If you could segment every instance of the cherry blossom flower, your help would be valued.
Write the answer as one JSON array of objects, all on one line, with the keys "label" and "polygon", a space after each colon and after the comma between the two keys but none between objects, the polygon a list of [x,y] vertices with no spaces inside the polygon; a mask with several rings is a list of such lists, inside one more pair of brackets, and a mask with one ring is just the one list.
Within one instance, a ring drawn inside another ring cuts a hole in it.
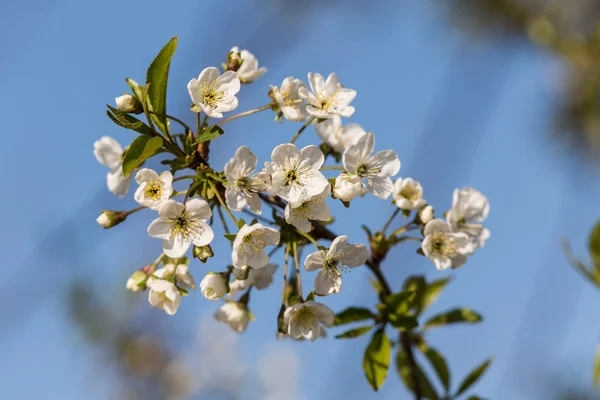
[{"label": "cherry blossom flower", "polygon": [[326,119],[338,115],[344,117],[349,117],[354,113],[355,109],[349,105],[356,96],[356,91],[351,89],[343,88],[336,74],[331,72],[326,81],[319,73],[308,73],[308,79],[311,91],[310,93],[306,87],[299,89],[299,96],[308,103],[307,112],[313,116],[320,119]]},{"label": "cherry blossom flower", "polygon": [[113,137],[105,136],[94,143],[94,154],[99,163],[106,167],[111,168],[107,175],[107,184],[108,188],[111,192],[119,197],[124,197],[127,193],[130,185],[132,174],[129,174],[126,178],[123,174],[122,167],[123,148]]},{"label": "cherry blossom flower", "polygon": [[432,261],[438,270],[443,270],[449,268],[457,268],[465,264],[470,246],[469,236],[461,232],[452,232],[449,224],[443,220],[439,219],[433,219],[425,225],[424,232],[424,239],[421,247],[424,255]]},{"label": "cherry blossom flower", "polygon": [[407,210],[412,210],[419,209],[427,203],[423,197],[423,189],[421,184],[411,178],[399,178],[394,182],[393,191],[393,198],[395,203],[400,209]]},{"label": "cherry blossom flower", "polygon": [[262,76],[268,70],[264,67],[258,67],[258,61],[253,54],[246,50],[241,50],[241,52],[237,46],[231,49],[229,53],[239,53],[241,57],[241,64],[237,70],[237,75],[241,83],[250,83]]},{"label": "cherry blossom flower", "polygon": [[172,184],[173,180],[173,174],[169,171],[163,171],[160,175],[151,169],[144,168],[137,173],[135,178],[139,186],[134,195],[134,199],[140,204],[154,210],[158,210],[169,199],[172,194],[173,190]]},{"label": "cherry blossom flower", "polygon": [[490,236],[490,231],[481,224],[487,217],[489,213],[489,203],[488,198],[479,191],[469,187],[461,189],[455,189],[453,193],[453,201],[452,208],[447,215],[447,220],[454,232],[462,232],[467,234],[470,239],[470,246],[469,253],[474,252],[476,248],[480,248],[484,246],[485,242]]},{"label": "cherry blossom flower", "polygon": [[226,279],[221,273],[208,272],[200,283],[200,289],[204,297],[205,297],[209,300],[216,300],[223,297],[229,290],[228,283]]},{"label": "cherry blossom flower", "polygon": [[217,310],[214,315],[216,320],[228,324],[235,332],[242,333],[246,329],[250,319],[250,313],[246,305],[232,301],[228,301]]},{"label": "cherry blossom flower", "polygon": [[241,211],[246,205],[253,213],[260,214],[262,210],[262,204],[260,199],[258,193],[265,190],[267,186],[267,181],[270,180],[270,176],[264,173],[259,173],[251,176],[257,164],[257,156],[246,146],[241,146],[237,150],[234,156],[225,166],[224,170],[227,181],[227,185],[225,193],[225,199],[229,208],[235,211]]},{"label": "cherry blossom flower", "polygon": [[317,133],[322,140],[335,151],[342,152],[350,146],[355,144],[366,132],[359,124],[352,124],[342,125],[341,116],[336,115],[331,118],[320,122],[315,122],[314,126]]},{"label": "cherry blossom flower", "polygon": [[188,91],[193,103],[198,106],[211,118],[223,118],[222,112],[228,112],[233,110],[238,107],[238,101],[235,95],[240,91],[240,80],[234,71],[227,71],[221,75],[219,69],[212,67],[206,67],[200,74],[198,79],[192,78],[188,84]]},{"label": "cherry blossom flower", "polygon": [[323,304],[310,300],[303,303],[299,303],[286,309],[283,317],[284,323],[287,327],[288,335],[296,339],[303,338],[313,341],[321,337],[322,325],[329,326],[333,325],[335,317],[333,311]]},{"label": "cherry blossom flower", "polygon": [[343,172],[335,179],[335,184],[333,190],[333,195],[337,198],[345,202],[349,202],[358,196],[362,197],[368,193],[367,189],[362,180],[358,175],[351,175],[347,173]]},{"label": "cherry blossom flower", "polygon": [[286,222],[292,225],[301,231],[308,232],[311,230],[311,225],[310,220],[314,220],[327,221],[331,219],[330,211],[325,201],[329,196],[331,192],[331,188],[328,184],[323,192],[323,193],[308,199],[297,207],[292,207],[291,203],[287,204],[284,211],[284,215]]},{"label": "cherry blossom flower", "polygon": [[285,118],[291,121],[304,121],[310,116],[306,110],[306,102],[300,98],[299,93],[300,88],[306,88],[306,84],[297,78],[291,77],[286,77],[283,81],[280,87],[271,85],[271,89],[269,95],[272,99],[276,101],[281,112]]},{"label": "cherry blossom flower", "polygon": [[280,233],[275,229],[264,226],[258,223],[253,225],[245,225],[239,230],[233,243],[232,260],[233,266],[237,268],[241,268],[246,265],[253,268],[261,268],[268,264],[269,258],[264,250],[267,245],[271,245],[279,243],[280,237]]},{"label": "cherry blossom flower", "polygon": [[174,283],[161,279],[156,279],[146,283],[150,289],[149,294],[149,301],[152,306],[162,309],[169,315],[173,315],[176,313],[181,301],[181,295]]}]

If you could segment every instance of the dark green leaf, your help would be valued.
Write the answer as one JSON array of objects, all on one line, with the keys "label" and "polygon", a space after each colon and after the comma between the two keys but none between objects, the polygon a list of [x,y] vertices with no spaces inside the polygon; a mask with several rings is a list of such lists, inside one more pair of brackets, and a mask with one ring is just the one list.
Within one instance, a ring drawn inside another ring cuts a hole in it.
[{"label": "dark green leaf", "polygon": [[403,291],[401,292],[395,293],[386,297],[385,300],[386,305],[390,313],[398,315],[408,312],[411,308],[416,297],[417,292],[407,291]]},{"label": "dark green leaf", "polygon": [[419,347],[420,351],[424,354],[432,366],[437,375],[447,393],[450,391],[450,372],[448,368],[447,364],[442,354],[436,350],[430,347],[424,345]]},{"label": "dark green leaf", "polygon": [[237,221],[237,225],[238,229],[241,229],[244,225],[245,227],[246,223],[244,219],[240,218]]},{"label": "dark green leaf", "polygon": [[594,364],[593,377],[593,384],[595,388],[598,388],[598,386],[600,382],[600,346],[599,346],[596,351],[596,355]]},{"label": "dark green leaf", "polygon": [[364,354],[363,363],[363,368],[367,379],[372,388],[376,391],[381,387],[385,380],[388,371],[391,354],[391,344],[383,329],[379,329],[374,334]]},{"label": "dark green leaf", "polygon": [[431,327],[439,326],[456,323],[477,323],[483,320],[482,319],[481,315],[474,311],[466,308],[459,309],[453,309],[444,313],[438,314],[434,316],[427,321],[424,326],[425,330]]},{"label": "dark green leaf", "polygon": [[313,291],[309,292],[309,293],[306,298],[306,301],[312,301],[310,300],[314,301],[315,295]]},{"label": "dark green leaf", "polygon": [[153,136],[153,133],[149,126],[144,123],[136,118],[127,113],[121,111],[109,105],[106,106],[111,110],[106,112],[109,117],[113,122],[122,127],[133,130],[143,135],[149,136]]},{"label": "dark green leaf", "polygon": [[138,136],[132,143],[126,151],[123,160],[123,174],[126,176],[145,161],[149,158],[159,153],[162,146],[162,139],[159,137],[154,137],[150,138],[146,136]]},{"label": "dark green leaf", "polygon": [[225,235],[224,233],[224,237],[231,241],[234,241],[237,235],[237,234],[230,233],[226,233]]},{"label": "dark green leaf", "polygon": [[422,311],[429,307],[431,304],[435,303],[443,290],[450,280],[450,277],[446,278],[440,279],[427,284],[420,302],[420,311]]},{"label": "dark green leaf", "polygon": [[364,327],[360,327],[353,329],[349,330],[341,334],[335,336],[335,338],[352,338],[364,335],[365,334],[370,331],[373,327],[374,326],[362,326]]},{"label": "dark green leaf", "polygon": [[224,133],[223,129],[216,125],[211,125],[206,128],[198,137],[194,142],[194,145],[199,143],[208,141],[220,136]]},{"label": "dark green leaf", "polygon": [[370,319],[374,319],[375,317],[371,311],[365,308],[354,307],[350,307],[336,314],[334,325],[337,326],[353,322],[361,321]]},{"label": "dark green leaf", "polygon": [[[396,361],[396,366],[404,384],[411,392],[415,393],[415,379],[409,363],[406,352],[404,350],[400,349],[397,354]],[[427,377],[418,364],[416,364],[416,370],[414,373],[416,375],[420,391],[423,397],[433,400],[440,400],[434,388]]]},{"label": "dark green leaf", "polygon": [[408,218],[410,216],[411,212],[411,210],[402,210],[402,214],[404,218]]},{"label": "dark green leaf", "polygon": [[391,325],[400,330],[405,331],[413,329],[418,326],[418,320],[414,316],[410,315],[401,315],[397,316],[392,314],[389,316]]},{"label": "dark green leaf", "polygon": [[178,41],[178,37],[173,37],[160,51],[147,70],[146,79],[146,85],[148,86],[147,99],[147,104],[148,110],[160,115],[151,114],[151,117],[161,131],[165,132],[166,120],[166,99],[168,78],[171,59],[176,49]]},{"label": "dark green leaf", "polygon": [[132,91],[134,95],[142,105],[145,111],[147,108],[147,99],[148,87],[146,86],[139,85],[137,82],[132,79],[128,78],[126,78],[126,82]]},{"label": "dark green leaf", "polygon": [[471,387],[485,372],[491,363],[493,359],[489,358],[480,365],[478,366],[472,371],[468,374],[460,385],[454,397],[456,397],[463,393]]}]

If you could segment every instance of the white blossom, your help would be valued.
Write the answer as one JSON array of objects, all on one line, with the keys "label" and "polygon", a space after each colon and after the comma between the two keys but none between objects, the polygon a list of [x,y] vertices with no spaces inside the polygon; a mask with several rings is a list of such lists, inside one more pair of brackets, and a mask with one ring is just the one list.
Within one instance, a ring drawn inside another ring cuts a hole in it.
[{"label": "white blossom", "polygon": [[227,71],[221,75],[219,69],[212,67],[206,67],[200,74],[198,79],[192,78],[188,84],[188,89],[192,102],[196,105],[202,108],[206,115],[212,118],[223,118],[222,112],[228,112],[234,110],[238,105],[238,101],[235,95],[240,91],[240,80],[234,71]]},{"label": "white blossom", "polygon": [[356,96],[356,91],[351,89],[343,88],[336,74],[331,72],[326,81],[319,73],[308,73],[308,79],[311,90],[310,93],[306,87],[299,89],[299,96],[308,103],[307,112],[316,118],[325,119],[338,115],[344,117],[349,117],[354,113],[355,109],[349,105]]},{"label": "white blossom", "polygon": [[136,101],[134,97],[129,94],[125,94],[123,95],[115,98],[115,102],[119,110],[125,112],[132,112],[136,110]]},{"label": "white blossom", "polygon": [[438,270],[443,270],[449,268],[457,268],[465,264],[470,246],[469,238],[467,234],[460,232],[452,232],[450,226],[447,222],[440,219],[433,219],[425,225],[424,232],[424,239],[421,246],[424,255],[432,261]]},{"label": "white blossom", "polygon": [[205,221],[211,217],[212,212],[208,204],[203,200],[195,198],[188,201],[185,205],[172,200],[167,201],[159,210],[159,218],[155,219],[148,227],[148,233],[152,237],[163,239],[163,250],[166,255],[172,258],[178,258],[184,255],[191,245],[202,246],[207,245],[214,239],[214,234],[211,228]]},{"label": "white blossom", "polygon": [[257,290],[262,290],[268,287],[272,283],[274,274],[279,266],[272,264],[268,264],[261,268],[250,268],[247,279],[241,280],[236,279],[231,282],[229,295],[233,296],[253,285]]},{"label": "white blossom", "polygon": [[241,57],[242,64],[237,71],[237,75],[239,79],[242,83],[250,83],[262,76],[268,70],[264,67],[258,67],[258,61],[253,54],[246,50],[241,50],[236,46],[229,51],[235,53],[240,53]]},{"label": "white blossom", "polygon": [[329,196],[331,192],[331,188],[328,184],[323,192],[323,193],[305,200],[302,204],[297,207],[292,207],[291,203],[287,204],[284,211],[284,215],[286,222],[292,225],[301,231],[308,232],[311,230],[311,225],[310,220],[314,220],[327,221],[331,219],[331,216],[329,208],[325,201]]},{"label": "white blossom", "polygon": [[306,84],[297,78],[291,77],[287,77],[283,81],[280,87],[271,85],[270,95],[277,103],[281,112],[286,119],[299,122],[305,120],[310,116],[306,110],[306,102],[300,98],[299,91],[302,87],[306,89]]},{"label": "white blossom", "polygon": [[349,202],[358,196],[362,197],[368,193],[367,189],[362,180],[358,175],[351,175],[343,171],[335,180],[335,184],[333,190],[333,195],[337,198],[345,202]]},{"label": "white blossom", "polygon": [[234,267],[240,268],[246,265],[253,268],[261,268],[268,264],[269,258],[264,250],[267,245],[273,245],[279,243],[280,237],[280,232],[273,228],[263,226],[262,224],[257,223],[253,225],[245,225],[239,230],[233,243],[232,262]]},{"label": "white blossom", "polygon": [[396,175],[400,169],[400,161],[396,153],[391,150],[380,151],[373,154],[375,142],[374,133],[368,132],[358,140],[356,144],[349,147],[343,154],[343,163],[345,168],[348,173],[356,175],[365,180],[368,190],[376,197],[383,199],[387,199],[393,192],[393,184],[390,177]]},{"label": "white blossom", "polygon": [[412,210],[419,209],[427,203],[423,197],[423,189],[421,184],[411,178],[399,178],[394,182],[393,191],[393,198],[395,203],[400,209],[407,210]]},{"label": "white blossom", "polygon": [[173,283],[162,279],[155,279],[147,284],[150,289],[149,294],[149,301],[152,306],[163,309],[167,314],[172,315],[176,313],[181,301],[181,296],[179,291]]},{"label": "white blossom", "polygon": [[113,221],[109,217],[106,212],[102,212],[98,218],[96,220],[97,223],[101,226],[105,228],[109,228],[113,226]]},{"label": "white blossom", "polygon": [[359,124],[352,124],[342,125],[342,121],[340,116],[336,115],[331,118],[321,122],[315,121],[314,126],[317,133],[322,140],[335,151],[342,152],[350,146],[355,144],[366,132]]},{"label": "white blossom", "polygon": [[124,197],[127,193],[130,185],[132,174],[129,174],[126,178],[123,174],[122,165],[123,150],[120,144],[113,138],[108,136],[104,136],[99,140],[94,143],[94,154],[99,163],[106,167],[110,168],[110,170],[107,174],[107,184],[109,191],[120,197]]},{"label": "white blossom", "polygon": [[485,242],[490,236],[490,231],[481,224],[487,217],[489,213],[489,203],[488,198],[479,191],[469,187],[461,189],[455,189],[453,193],[453,199],[452,208],[447,215],[447,220],[454,232],[462,232],[468,235],[470,239],[470,246],[469,253],[474,252],[476,248],[480,248],[484,246]]},{"label": "white blossom", "polygon": [[321,336],[322,327],[321,324],[328,326],[332,326],[335,318],[333,311],[323,304],[310,300],[303,303],[299,303],[286,309],[284,315],[284,323],[287,327],[287,331],[288,335],[296,339],[303,338],[313,341]]},{"label": "white blossom", "polygon": [[251,176],[257,164],[257,156],[246,146],[241,146],[237,150],[233,158],[225,165],[224,170],[227,181],[225,196],[228,207],[235,211],[241,211],[246,205],[253,213],[260,214],[262,210],[262,203],[257,193],[266,190],[267,182],[271,177],[264,173],[259,173]]},{"label": "white blossom", "polygon": [[432,206],[428,205],[424,207],[418,212],[418,222],[424,225],[426,224],[434,218],[434,210]]},{"label": "white blossom", "polygon": [[369,256],[369,252],[364,244],[348,244],[348,236],[340,236],[332,241],[330,248],[326,251],[322,250],[309,254],[305,260],[304,266],[307,271],[312,271],[319,270],[314,282],[314,291],[316,295],[325,296],[334,293],[339,293],[341,289],[342,283],[340,268],[344,266],[354,268],[363,265],[367,260]]},{"label": "white blossom", "polygon": [[246,305],[233,301],[229,301],[223,305],[215,312],[214,316],[217,321],[227,323],[235,332],[242,333],[246,328],[250,319],[250,313]]},{"label": "white blossom", "polygon": [[147,285],[150,286],[152,282],[156,279],[166,279],[170,275],[174,277],[176,281],[176,286],[186,290],[196,290],[196,283],[193,277],[189,271],[189,266],[185,263],[179,263],[176,265],[172,263],[168,263],[163,267],[156,270],[148,279]]},{"label": "white blossom", "polygon": [[126,289],[133,292],[137,292],[145,290],[148,285],[147,282],[149,278],[145,272],[141,270],[137,270],[129,277],[126,283]]},{"label": "white blossom", "polygon": [[200,283],[200,289],[204,297],[210,300],[216,300],[223,297],[229,290],[227,281],[223,274],[211,272],[208,272]]},{"label": "white blossom", "polygon": [[295,145],[290,143],[278,145],[272,152],[272,162],[269,167],[271,175],[271,186],[269,189],[271,193],[279,196],[295,207],[299,206],[307,199],[322,193],[329,184],[326,178],[319,170],[323,164],[324,160],[324,155],[316,146],[310,145],[299,151]]},{"label": "white blossom", "polygon": [[169,199],[172,194],[173,190],[172,184],[173,180],[173,174],[169,171],[163,171],[160,175],[151,169],[144,168],[137,173],[135,178],[139,186],[134,195],[134,199],[140,204],[154,210],[158,210]]}]

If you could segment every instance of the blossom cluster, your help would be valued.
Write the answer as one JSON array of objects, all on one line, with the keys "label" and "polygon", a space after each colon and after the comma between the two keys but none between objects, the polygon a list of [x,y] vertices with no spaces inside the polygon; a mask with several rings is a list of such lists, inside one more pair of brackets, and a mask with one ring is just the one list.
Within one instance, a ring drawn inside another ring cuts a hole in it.
[{"label": "blossom cluster", "polygon": [[[301,281],[297,246],[315,246],[303,261],[304,272],[316,272],[311,292],[305,299],[299,283],[294,289],[292,298],[283,296],[281,332],[293,338],[315,340],[324,335],[324,327],[334,324],[334,313],[328,306],[314,299],[340,293],[342,288],[342,273],[348,268],[357,268],[368,262],[370,255],[367,245],[351,243],[347,235],[336,236],[327,248],[318,243],[314,231],[316,224],[326,224],[333,219],[327,202],[340,201],[345,205],[369,194],[381,200],[390,200],[407,217],[412,211],[416,215],[410,223],[393,235],[395,241],[409,229],[421,229],[421,251],[439,269],[456,268],[464,264],[469,256],[484,245],[490,231],[481,224],[490,212],[487,198],[477,190],[469,188],[455,190],[451,209],[445,215],[445,219],[434,218],[433,208],[425,201],[421,184],[409,177],[392,180],[400,171],[401,164],[395,150],[376,151],[374,133],[365,131],[360,125],[343,123],[343,119],[352,116],[355,110],[351,104],[357,92],[343,86],[334,72],[325,78],[317,73],[308,73],[308,85],[294,77],[286,77],[280,86],[270,86],[268,108],[275,112],[275,119],[305,123],[291,141],[274,146],[269,159],[259,167],[258,158],[247,145],[239,147],[220,172],[205,165],[190,166],[196,175],[173,177],[180,169],[159,172],[144,167],[125,175],[123,169],[125,151],[115,139],[106,136],[94,143],[94,153],[98,161],[110,170],[107,175],[107,188],[118,197],[126,196],[133,176],[137,184],[133,199],[143,208],[155,211],[157,216],[146,229],[150,236],[162,240],[162,253],[155,261],[133,274],[125,286],[132,291],[148,290],[149,303],[171,315],[176,313],[183,297],[197,288],[189,267],[188,252],[205,263],[213,254],[210,245],[215,239],[213,228],[215,207],[221,216],[224,209],[234,222],[237,232],[226,236],[231,242],[231,264],[221,272],[207,272],[199,284],[202,295],[209,300],[221,300],[225,302],[215,313],[215,318],[230,325],[237,332],[243,332],[253,317],[248,306],[250,289],[263,290],[271,284],[279,267],[269,262],[275,250],[285,248],[284,281],[287,273],[288,257],[292,253],[296,265],[295,280]],[[207,67],[187,84],[193,112],[218,120],[238,107],[237,95],[241,88],[261,77],[266,71],[251,53],[234,47],[228,54],[224,72],[215,67]],[[136,95],[123,95],[116,99],[117,110],[123,113],[136,114],[146,110]],[[104,211],[96,221],[106,229],[116,225],[138,209],[127,212]],[[311,124],[322,143],[299,148],[295,145],[296,138]],[[190,189],[179,192],[173,188],[176,181],[192,178]],[[258,218],[249,223],[235,217],[234,212],[254,213]],[[264,204],[273,208],[273,222],[262,216]],[[341,165],[324,165],[330,155],[330,160],[341,159]],[[206,129],[206,124],[198,123],[198,135]],[[337,176],[325,177],[327,171],[338,171]],[[191,130],[180,137],[192,134]]]}]

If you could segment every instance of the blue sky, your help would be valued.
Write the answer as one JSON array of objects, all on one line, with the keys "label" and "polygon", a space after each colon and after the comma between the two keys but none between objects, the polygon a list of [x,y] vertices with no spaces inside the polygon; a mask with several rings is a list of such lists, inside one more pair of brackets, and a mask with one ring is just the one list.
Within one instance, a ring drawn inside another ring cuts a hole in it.
[{"label": "blue sky", "polygon": [[[450,27],[441,13],[426,2],[377,2],[379,7],[336,3],[319,7],[309,2],[307,13],[288,20],[276,1],[248,1],[225,7],[217,1],[80,2],[63,0],[54,2],[26,1],[0,5],[0,47],[2,51],[0,104],[3,114],[2,179],[8,195],[1,199],[5,214],[1,228],[6,272],[0,278],[0,299],[4,301],[0,367],[5,395],[20,398],[112,398],[110,368],[95,367],[101,350],[90,348],[64,311],[65,292],[71,277],[91,281],[107,302],[121,301],[125,279],[136,267],[154,259],[161,243],[146,236],[146,227],[155,215],[142,212],[114,230],[102,231],[93,220],[101,208],[128,209],[135,206],[132,196],[120,201],[105,190],[105,170],[92,156],[93,141],[107,134],[126,144],[135,136],[113,125],[105,116],[104,105],[126,90],[125,77],[143,80],[146,67],[162,45],[177,33],[181,42],[172,64],[169,91],[169,111],[192,123],[186,84],[206,66],[219,65],[234,44],[250,49],[270,71],[240,93],[240,111],[267,104],[267,89],[291,74],[304,80],[307,72],[337,72],[345,86],[358,90],[352,121],[377,134],[376,149],[396,149],[403,165],[399,175],[421,180],[427,199],[440,214],[450,206],[454,187],[475,186],[491,199],[491,213],[487,222],[493,237],[459,272],[439,273],[429,262],[415,255],[412,243],[394,250],[384,268],[396,289],[408,273],[424,273],[431,279],[452,274],[453,281],[431,313],[459,305],[471,307],[483,313],[486,322],[477,326],[445,328],[431,333],[429,341],[446,355],[457,384],[462,375],[491,354],[495,363],[474,391],[487,398],[530,398],[546,372],[572,371],[574,381],[587,386],[600,329],[594,305],[599,296],[570,269],[560,251],[560,239],[568,237],[577,253],[584,254],[586,234],[600,213],[598,174],[573,160],[559,145],[547,142],[561,65],[551,57],[520,41],[491,42],[467,40]],[[302,367],[301,386],[307,399],[336,398],[392,399],[405,392],[393,371],[381,392],[373,394],[361,374],[362,353],[368,338],[280,344],[298,350]],[[273,124],[273,114],[266,112],[228,124],[227,136],[215,141],[211,149],[212,165],[223,165],[241,144],[250,145],[263,162],[276,144],[288,141],[299,126],[289,123]],[[253,296],[252,306],[257,318],[242,338],[244,359],[252,364],[273,340],[279,285]],[[138,313],[178,339],[173,346],[185,346],[191,327],[217,307],[197,294],[188,297],[174,319],[152,309],[141,298]],[[366,197],[347,209],[333,204],[336,232],[347,234],[354,243],[365,240],[359,224],[369,221],[374,228],[381,227],[393,209],[389,203]],[[363,269],[345,275],[342,294],[324,299],[332,309],[376,302]],[[229,262],[228,242],[217,238],[215,258],[195,271],[199,278],[208,267],[217,270]],[[308,129],[298,142],[301,146],[317,142],[315,133]]]}]

